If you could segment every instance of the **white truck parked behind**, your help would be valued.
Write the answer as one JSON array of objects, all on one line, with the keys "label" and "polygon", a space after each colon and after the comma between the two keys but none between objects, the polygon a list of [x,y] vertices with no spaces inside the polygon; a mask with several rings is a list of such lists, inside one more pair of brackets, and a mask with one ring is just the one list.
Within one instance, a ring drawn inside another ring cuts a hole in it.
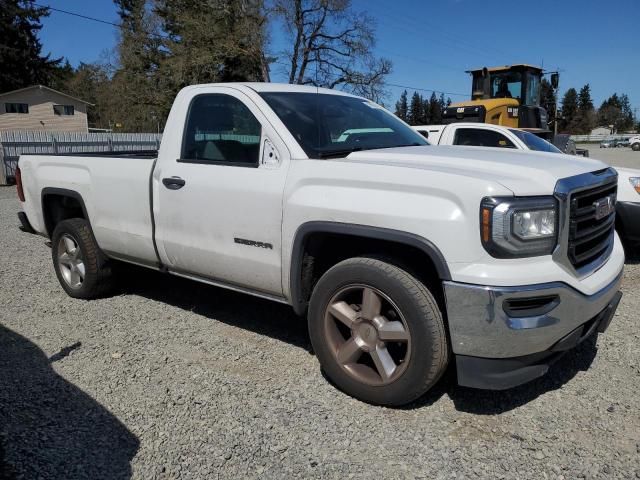
[{"label": "white truck parked behind", "polygon": [[423,125],[411,127],[426,137],[430,144],[435,145],[478,146],[484,147],[507,148],[522,150],[530,150],[554,153],[562,153],[562,151],[542,138],[524,130],[490,124],[471,122],[461,122],[444,125]]},{"label": "white truck parked behind", "polygon": [[313,348],[325,373],[340,389],[366,402],[398,406],[418,398],[436,383],[453,360],[460,385],[502,390],[544,375],[550,362],[591,335],[606,330],[619,302],[624,255],[614,228],[617,174],[601,162],[576,158],[561,162],[537,153],[432,147],[407,125],[375,103],[346,93],[301,86],[250,83],[201,85],[184,88],[174,101],[158,155],[27,155],[20,157],[17,178],[23,228],[51,238],[53,266],[63,289],[72,297],[88,299],[107,293],[113,286],[112,264],[119,260],[288,304],[300,315],[306,314]]}]

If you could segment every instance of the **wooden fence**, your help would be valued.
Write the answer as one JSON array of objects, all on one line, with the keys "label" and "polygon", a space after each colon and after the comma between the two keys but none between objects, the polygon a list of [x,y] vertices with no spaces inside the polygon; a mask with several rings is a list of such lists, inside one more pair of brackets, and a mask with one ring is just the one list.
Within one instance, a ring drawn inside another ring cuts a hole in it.
[{"label": "wooden fence", "polygon": [[135,150],[158,150],[162,134],[142,133],[87,133],[65,132],[13,131],[0,132],[0,184],[12,183],[14,177],[19,155],[28,153],[37,154],[89,153],[96,152],[123,152]]}]

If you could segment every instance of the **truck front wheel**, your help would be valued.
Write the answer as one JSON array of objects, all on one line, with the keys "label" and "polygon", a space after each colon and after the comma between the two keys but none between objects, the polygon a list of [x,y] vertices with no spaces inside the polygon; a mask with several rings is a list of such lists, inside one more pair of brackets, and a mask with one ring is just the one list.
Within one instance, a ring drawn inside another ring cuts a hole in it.
[{"label": "truck front wheel", "polygon": [[640,143],[633,143],[631,147],[633,151],[640,151]]},{"label": "truck front wheel", "polygon": [[312,294],[308,318],[310,338],[315,352],[325,373],[334,384],[346,393],[368,403],[391,406],[399,406],[413,401],[429,390],[446,370],[449,354],[443,318],[432,294],[421,282],[397,266],[373,258],[352,258],[339,263],[327,271],[318,282]]},{"label": "truck front wheel", "polygon": [[108,293],[113,288],[113,277],[110,262],[100,250],[94,238],[87,221],[80,218],[75,218],[62,221],[56,225],[52,237],[52,257],[56,274],[61,285],[68,295],[75,298],[86,299],[98,298]]}]

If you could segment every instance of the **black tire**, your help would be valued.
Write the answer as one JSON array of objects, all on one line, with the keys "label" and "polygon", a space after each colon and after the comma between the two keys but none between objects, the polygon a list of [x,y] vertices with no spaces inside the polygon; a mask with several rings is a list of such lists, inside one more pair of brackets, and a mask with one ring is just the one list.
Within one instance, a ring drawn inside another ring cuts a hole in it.
[{"label": "black tire", "polygon": [[633,151],[640,151],[640,143],[634,143],[631,147]]},{"label": "black tire", "polygon": [[[85,299],[101,298],[111,292],[114,286],[114,281],[111,263],[107,257],[103,254],[97,244],[87,221],[80,218],[75,218],[61,221],[54,230],[52,237],[52,257],[56,275],[61,285],[68,295],[74,298]],[[80,284],[73,287],[65,277],[64,267],[58,258],[64,253],[62,244],[63,237],[72,239],[79,248],[84,268],[84,274]]]},{"label": "black tire", "polygon": [[[349,395],[371,404],[390,406],[399,406],[414,401],[434,386],[446,370],[449,358],[449,350],[444,322],[436,301],[431,293],[421,282],[399,267],[374,258],[352,258],[339,263],[327,271],[319,280],[313,291],[309,307],[308,322],[310,337],[315,353],[325,374],[336,386]],[[396,379],[385,385],[374,385],[359,381],[347,372],[336,358],[335,349],[331,348],[326,326],[326,313],[330,303],[337,293],[353,285],[370,287],[387,296],[397,307],[408,328],[410,342],[406,348],[410,353],[401,373]]]}]

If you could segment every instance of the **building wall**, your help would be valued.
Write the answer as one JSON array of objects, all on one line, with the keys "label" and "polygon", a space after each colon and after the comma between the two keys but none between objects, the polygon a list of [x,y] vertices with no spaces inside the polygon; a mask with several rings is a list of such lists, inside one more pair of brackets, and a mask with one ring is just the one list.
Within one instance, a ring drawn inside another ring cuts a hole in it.
[{"label": "building wall", "polygon": [[[55,131],[88,132],[88,128],[86,111],[87,105],[71,98],[45,89],[35,88],[6,95],[0,95],[0,131],[14,130]],[[27,103],[29,107],[29,114],[11,113],[5,113],[5,103]],[[53,109],[53,105],[74,105],[74,115],[55,115]]]},{"label": "building wall", "polygon": [[609,128],[607,127],[596,127],[591,131],[591,135],[609,135],[611,132]]}]

